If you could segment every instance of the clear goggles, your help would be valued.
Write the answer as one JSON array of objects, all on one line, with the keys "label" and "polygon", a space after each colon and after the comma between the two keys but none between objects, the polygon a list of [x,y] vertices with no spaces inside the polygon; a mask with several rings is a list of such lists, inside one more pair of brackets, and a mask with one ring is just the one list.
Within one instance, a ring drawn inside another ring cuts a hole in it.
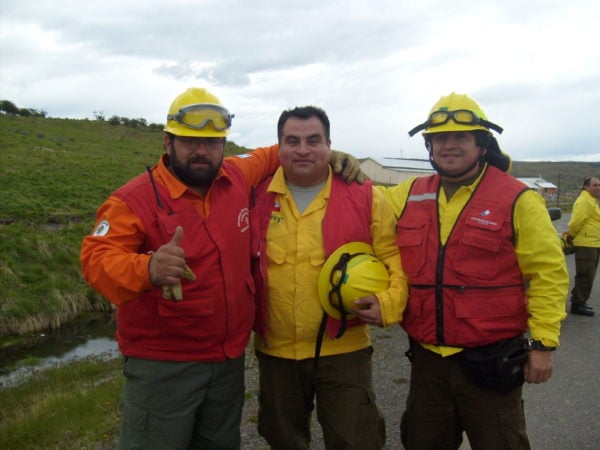
[{"label": "clear goggles", "polygon": [[220,131],[230,128],[234,114],[230,114],[226,109],[218,105],[210,104],[193,104],[181,108],[177,114],[168,114],[167,120],[174,120],[185,126],[195,129],[203,129],[210,121],[215,130]]},{"label": "clear goggles", "polygon": [[503,129],[499,126],[491,122],[479,117],[472,111],[464,109],[451,111],[441,110],[431,113],[428,120],[409,131],[409,136],[412,136],[420,131],[446,124],[449,120],[453,120],[455,123],[463,125],[480,126],[502,133]]}]

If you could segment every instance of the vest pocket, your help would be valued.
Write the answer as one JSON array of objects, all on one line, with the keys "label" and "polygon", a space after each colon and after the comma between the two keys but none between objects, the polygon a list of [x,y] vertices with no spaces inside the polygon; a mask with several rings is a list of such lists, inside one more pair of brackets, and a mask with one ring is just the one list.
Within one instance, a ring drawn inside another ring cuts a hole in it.
[{"label": "vest pocket", "polygon": [[467,226],[460,240],[460,246],[456,254],[456,260],[453,265],[457,273],[467,276],[473,276],[488,279],[497,274],[499,265],[498,260],[502,237],[498,231],[486,231]]},{"label": "vest pocket", "polygon": [[188,316],[208,316],[214,314],[214,306],[215,300],[214,296],[204,296],[204,297],[192,299],[186,299],[176,302],[169,300],[160,300],[158,303],[158,312],[159,316],[167,317]]},{"label": "vest pocket", "polygon": [[516,317],[524,317],[525,311],[525,302],[522,300],[523,296],[522,288],[518,287],[510,287],[506,288],[467,290],[460,294],[456,293],[455,303],[456,317],[463,319],[480,319],[506,317],[513,319]]},{"label": "vest pocket", "polygon": [[429,222],[424,223],[407,225],[397,225],[396,230],[396,242],[400,250],[403,269],[409,276],[415,276],[419,274],[423,268],[427,254],[427,250],[424,244],[426,236],[430,228]]},{"label": "vest pocket", "polygon": [[450,326],[446,328],[448,335],[448,342],[452,342],[459,346],[471,346],[485,344],[496,341],[501,338],[512,336],[525,332],[527,314],[524,296],[521,288],[513,287],[496,290],[470,290],[456,296],[454,300],[455,314],[458,320],[455,326]]}]

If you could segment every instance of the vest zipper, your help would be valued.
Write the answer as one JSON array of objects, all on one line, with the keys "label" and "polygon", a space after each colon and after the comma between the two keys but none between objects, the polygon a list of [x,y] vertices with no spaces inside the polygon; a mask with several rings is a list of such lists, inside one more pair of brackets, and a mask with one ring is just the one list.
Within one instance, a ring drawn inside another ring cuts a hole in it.
[{"label": "vest zipper", "polygon": [[438,254],[436,269],[435,297],[436,309],[436,338],[439,344],[443,345],[445,341],[444,336],[444,325],[443,302],[443,275],[444,271],[445,245],[441,245],[439,249]]}]

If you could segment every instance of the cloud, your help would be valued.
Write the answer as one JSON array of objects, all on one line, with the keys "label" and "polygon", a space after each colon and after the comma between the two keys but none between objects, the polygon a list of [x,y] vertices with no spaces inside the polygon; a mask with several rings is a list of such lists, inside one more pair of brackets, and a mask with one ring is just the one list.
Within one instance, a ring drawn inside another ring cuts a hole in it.
[{"label": "cloud", "polygon": [[91,117],[94,111],[162,123],[171,100],[189,86],[204,86],[214,92],[235,115],[231,138],[249,148],[274,142],[277,117],[284,108],[312,103],[323,107],[331,117],[333,145],[358,155],[425,157],[421,137],[408,138],[407,131],[424,120],[436,99],[453,91],[469,94],[480,103],[490,119],[506,128],[499,142],[516,159],[543,159],[586,158],[596,153],[593,118],[599,95],[600,52],[594,42],[600,6],[593,0],[529,0],[526,9],[522,1],[489,2],[425,0],[328,1],[216,0],[131,1],[0,0],[1,97],[20,105],[48,111],[50,115],[64,117]]}]

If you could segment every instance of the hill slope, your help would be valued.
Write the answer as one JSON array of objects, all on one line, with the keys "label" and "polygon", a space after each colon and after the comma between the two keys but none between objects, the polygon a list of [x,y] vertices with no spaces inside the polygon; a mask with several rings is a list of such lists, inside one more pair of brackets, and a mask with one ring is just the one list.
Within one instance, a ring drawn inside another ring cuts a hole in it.
[{"label": "hill slope", "polygon": [[[56,327],[79,316],[87,311],[108,309],[110,305],[82,282],[79,267],[79,249],[83,236],[89,233],[93,225],[97,207],[115,189],[150,165],[154,165],[163,151],[163,133],[145,128],[129,128],[122,125],[113,126],[104,121],[62,119],[0,115],[0,335],[23,334]],[[228,141],[226,154],[242,153],[247,150]]]}]

